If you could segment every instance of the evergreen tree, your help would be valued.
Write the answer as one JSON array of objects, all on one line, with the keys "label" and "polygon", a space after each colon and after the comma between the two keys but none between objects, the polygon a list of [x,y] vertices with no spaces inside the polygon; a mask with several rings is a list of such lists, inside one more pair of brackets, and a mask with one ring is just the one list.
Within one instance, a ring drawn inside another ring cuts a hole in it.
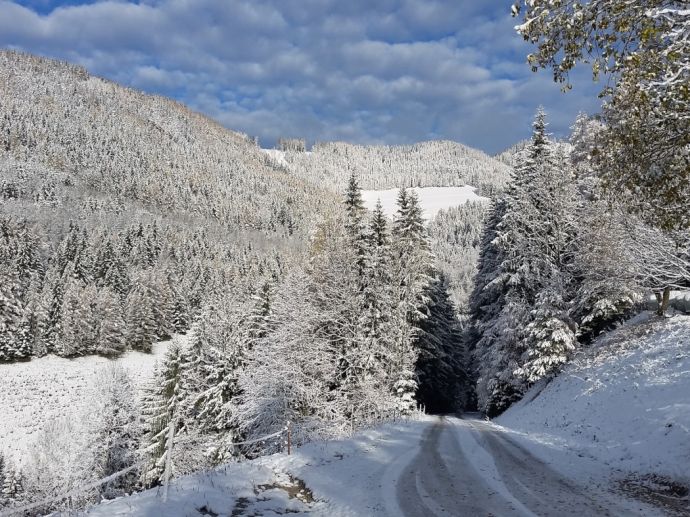
[{"label": "evergreen tree", "polygon": [[147,352],[151,350],[152,345],[158,337],[157,332],[159,327],[159,323],[156,319],[156,312],[154,309],[154,300],[152,291],[146,282],[146,278],[138,278],[135,283],[133,288],[127,297],[125,305],[125,316],[127,328],[126,336],[128,345],[134,349]]},{"label": "evergreen tree", "polygon": [[[133,383],[126,370],[119,366],[112,366],[104,369],[98,377],[97,395],[95,402],[93,427],[92,432],[95,437],[93,449],[93,468],[95,477],[101,479],[134,465],[138,459],[137,454],[139,446],[140,432],[138,418],[137,400]],[[101,495],[107,498],[123,495],[131,491],[136,485],[138,476],[135,470],[99,488]]]},{"label": "evergreen tree", "polygon": [[30,357],[31,351],[29,336],[27,335],[28,327],[22,304],[16,292],[19,286],[19,280],[13,271],[2,268],[0,272],[0,361],[12,361]]},{"label": "evergreen tree", "polygon": [[470,391],[469,380],[465,370],[466,352],[459,322],[457,318],[455,308],[449,298],[447,279],[440,273],[437,279],[428,288],[429,301],[427,305],[428,316],[420,322],[417,343],[419,354],[415,368],[419,382],[418,401],[423,404],[428,412],[458,412],[465,408]]},{"label": "evergreen tree", "polygon": [[573,176],[565,156],[554,150],[548,139],[544,112],[540,109],[535,117],[533,137],[518,162],[512,183],[507,188],[504,200],[495,208],[487,224],[476,287],[473,294],[472,309],[475,316],[475,364],[479,364],[478,379],[478,396],[480,409],[494,414],[503,410],[523,393],[528,383],[553,373],[563,364],[574,347],[574,334],[567,306],[572,298],[568,256],[573,243],[576,194]]},{"label": "evergreen tree", "polygon": [[346,228],[351,240],[355,253],[357,269],[360,275],[364,274],[368,240],[366,232],[366,225],[364,221],[364,215],[366,212],[362,198],[361,191],[357,181],[356,177],[353,173],[349,180],[345,196],[345,206],[347,217]]},{"label": "evergreen tree", "polygon": [[62,357],[70,357],[92,353],[95,349],[96,329],[91,304],[95,297],[95,289],[86,289],[78,279],[68,278],[63,297],[61,311],[61,326],[56,345],[55,352]]},{"label": "evergreen tree", "polygon": [[[160,483],[164,474],[166,462],[174,459],[170,437],[175,434],[183,424],[182,416],[179,411],[180,405],[184,398],[181,392],[183,351],[179,344],[174,341],[169,346],[163,361],[156,373],[155,380],[145,393],[143,412],[145,429],[142,441],[142,454],[146,463],[142,469],[141,480],[145,486],[152,486]],[[173,471],[176,469],[173,463]]]},{"label": "evergreen tree", "polygon": [[427,290],[433,280],[433,260],[419,202],[416,193],[402,188],[398,196],[398,208],[393,227],[393,270],[394,296],[396,307],[394,314],[396,333],[394,359],[391,364],[394,381],[393,389],[399,398],[400,410],[406,413],[414,409],[413,401],[417,386],[415,367],[419,351],[415,342],[420,322],[426,318],[428,299]]},{"label": "evergreen tree", "polygon": [[99,290],[95,302],[94,313],[96,328],[95,344],[96,348],[96,353],[104,355],[113,356],[121,354],[125,348],[125,321],[122,315],[122,307],[119,296],[113,291],[107,287],[104,287]]},{"label": "evergreen tree", "polygon": [[4,475],[0,479],[2,481],[2,485],[0,488],[0,508],[4,506],[9,507],[18,506],[22,502],[24,494],[24,480],[21,471],[13,465],[8,462],[5,462],[4,469]]}]

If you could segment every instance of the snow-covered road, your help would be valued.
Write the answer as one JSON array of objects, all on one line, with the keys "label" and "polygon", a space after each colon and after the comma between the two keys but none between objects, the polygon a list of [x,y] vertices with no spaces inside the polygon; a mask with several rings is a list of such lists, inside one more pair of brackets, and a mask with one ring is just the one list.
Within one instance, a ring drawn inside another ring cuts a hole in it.
[{"label": "snow-covered road", "polygon": [[475,516],[492,515],[508,516],[621,515],[650,515],[651,509],[636,502],[625,500],[619,495],[590,486],[582,486],[554,469],[508,435],[502,427],[474,418],[461,419],[444,416],[428,428],[422,438],[418,453],[404,469],[396,483],[396,507],[388,509],[391,514],[419,517],[459,515]]},{"label": "snow-covered road", "polygon": [[423,416],[419,419],[387,424],[358,433],[350,439],[308,444],[295,450],[293,455],[278,454],[240,463],[232,463],[218,469],[175,479],[170,488],[170,499],[164,503],[157,488],[99,505],[89,511],[88,515],[185,517],[197,515],[216,515],[220,516],[293,514],[332,517],[402,517],[571,516],[584,517],[607,516],[662,516],[661,511],[612,491],[611,470],[605,465],[560,448],[544,450],[544,444],[504,427],[475,418]]}]

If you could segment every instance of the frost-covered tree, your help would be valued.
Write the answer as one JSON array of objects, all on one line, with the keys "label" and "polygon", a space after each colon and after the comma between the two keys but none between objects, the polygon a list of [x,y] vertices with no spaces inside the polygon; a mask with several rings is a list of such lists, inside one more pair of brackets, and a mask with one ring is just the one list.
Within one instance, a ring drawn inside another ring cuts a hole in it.
[{"label": "frost-covered tree", "polygon": [[0,268],[0,361],[10,361],[29,358],[31,353],[27,322],[22,304],[16,293],[18,286],[18,278],[5,268]]},{"label": "frost-covered tree", "polygon": [[146,486],[152,486],[162,482],[166,467],[166,463],[170,462],[172,473],[176,472],[173,449],[175,441],[175,435],[183,423],[180,406],[185,397],[182,391],[182,378],[183,352],[182,348],[178,343],[173,341],[169,346],[166,352],[165,358],[156,372],[155,379],[148,388],[144,398],[142,410],[144,421],[144,431],[141,443],[141,455],[144,461],[141,471],[141,482]]},{"label": "frost-covered tree", "polygon": [[346,228],[351,240],[351,245],[354,249],[358,271],[360,275],[364,274],[366,258],[368,251],[368,237],[366,232],[365,215],[366,212],[363,201],[360,187],[354,174],[351,174],[345,194],[345,199],[344,203],[347,216]]},{"label": "frost-covered tree", "polygon": [[[50,420],[37,434],[27,455],[22,464],[24,487],[28,500],[37,501],[61,496],[67,492],[81,487],[96,480],[96,473],[92,470],[93,456],[89,434],[84,432],[82,420],[86,415],[71,413],[57,419]],[[42,508],[42,513],[47,513],[51,510],[64,509],[68,505],[76,507],[97,501],[97,490],[84,490],[73,496],[70,501],[58,501]]]},{"label": "frost-covered tree", "polygon": [[[322,307],[315,303],[314,281],[305,272],[296,272],[289,275],[277,292],[270,319],[272,330],[268,335],[257,342],[247,368],[240,372],[239,381],[241,392],[237,398],[234,413],[239,428],[248,439],[256,438],[280,431],[290,422],[293,426],[293,438],[297,444],[315,436],[337,435],[342,432],[345,424],[342,400],[335,395],[334,375],[338,366],[338,343],[333,342],[334,336],[324,323]],[[280,446],[278,440],[258,444],[253,448],[270,452]],[[295,305],[294,300],[302,301]]]},{"label": "frost-covered tree", "polygon": [[252,307],[232,297],[220,296],[204,309],[191,330],[190,343],[183,355],[182,376],[186,398],[183,409],[185,416],[185,430],[189,433],[196,433],[209,444],[207,454],[213,464],[217,464],[239,454],[239,450],[231,444],[241,441],[233,414],[233,400],[240,392],[238,380],[258,333],[252,321]]},{"label": "frost-covered tree", "polygon": [[137,279],[125,302],[125,317],[127,328],[126,334],[128,345],[135,349],[145,351],[150,351],[153,343],[158,337],[158,329],[160,325],[156,318],[156,310],[154,307],[157,301],[154,297],[154,292],[148,284],[147,279],[143,277]]},{"label": "frost-covered tree", "polygon": [[417,196],[414,191],[401,188],[397,200],[397,211],[392,230],[393,270],[394,296],[396,307],[394,313],[395,329],[395,348],[391,365],[394,382],[394,391],[399,399],[399,410],[406,414],[415,409],[415,394],[417,387],[415,368],[419,352],[415,342],[418,333],[417,326],[427,317],[426,308],[429,301],[427,290],[432,283],[434,271],[428,236]]},{"label": "frost-covered tree", "polygon": [[417,396],[418,401],[425,406],[428,412],[458,412],[464,409],[471,389],[465,367],[467,356],[459,322],[455,310],[448,293],[448,280],[440,273],[427,290],[429,299],[426,309],[427,313],[426,318],[419,323],[416,343],[419,353],[415,369],[417,374],[419,385]]},{"label": "frost-covered tree", "polygon": [[[626,196],[626,206],[641,215],[646,221],[667,231],[688,228],[687,201],[690,191],[690,96],[687,85],[690,79],[690,65],[687,57],[688,17],[686,2],[679,0],[642,0],[634,2],[623,0],[600,0],[563,2],[556,0],[525,1],[524,22],[516,28],[524,38],[537,46],[537,51],[527,57],[534,70],[540,67],[552,69],[556,81],[562,82],[569,88],[568,75],[579,61],[591,64],[594,77],[607,76],[607,87],[603,92],[607,99],[603,112],[606,129],[599,140],[595,154],[598,167],[607,188],[619,196]],[[514,14],[519,13],[522,2],[515,2]]]},{"label": "frost-covered tree", "polygon": [[55,352],[59,355],[66,357],[89,354],[94,352],[96,347],[96,337],[95,320],[92,315],[95,289],[86,288],[81,280],[68,275],[62,300],[62,306],[60,310],[61,318],[61,330],[55,346]]},{"label": "frost-covered tree", "polygon": [[11,461],[2,458],[2,468],[0,468],[0,509],[5,508],[10,508],[20,506],[24,501],[26,496],[24,486],[24,478],[20,469]]},{"label": "frost-covered tree", "polygon": [[[96,478],[101,479],[132,466],[138,461],[140,430],[138,416],[137,398],[132,380],[127,371],[119,366],[108,366],[98,374],[90,425],[94,439],[92,451],[93,455],[93,470]],[[134,470],[100,487],[100,493],[103,497],[110,498],[130,492],[138,483],[138,473]]]},{"label": "frost-covered tree", "polygon": [[635,261],[629,245],[627,221],[628,216],[615,200],[605,197],[598,196],[585,202],[583,207],[578,211],[577,237],[574,246],[572,270],[577,283],[573,306],[571,313],[579,323],[579,335],[582,340],[587,342],[600,333],[620,321],[634,309],[635,305],[641,301],[642,290],[639,264]]},{"label": "frost-covered tree", "polygon": [[564,292],[564,286],[559,284],[560,278],[555,278],[553,283],[547,285],[538,293],[534,308],[531,312],[530,322],[525,329],[525,340],[528,345],[521,359],[520,365],[514,373],[523,378],[529,383],[533,383],[558,371],[569,359],[577,347],[576,326],[569,314],[569,305],[564,298],[568,295]]},{"label": "frost-covered tree", "polygon": [[122,353],[125,349],[126,342],[125,337],[126,328],[124,319],[122,315],[122,307],[119,296],[113,291],[107,287],[103,287],[98,292],[95,302],[94,309],[95,317],[97,322],[95,340],[95,350],[98,354],[112,356]]},{"label": "frost-covered tree", "polygon": [[[551,144],[546,133],[545,115],[540,109],[535,119],[532,141],[519,160],[513,181],[507,188],[504,199],[489,219],[487,231],[483,240],[484,248],[472,304],[475,315],[475,359],[478,365],[478,395],[480,408],[486,412],[499,413],[522,394],[528,382],[535,382],[537,375],[524,375],[523,365],[530,364],[550,365],[540,371],[542,376],[550,375],[564,363],[572,349],[567,346],[564,352],[562,335],[552,333],[553,339],[548,338],[549,330],[557,325],[550,317],[566,316],[567,312],[555,312],[554,300],[570,301],[569,253],[575,233],[574,221],[576,194],[574,178],[566,157]],[[561,326],[572,331],[569,320],[564,319]],[[562,286],[566,293],[554,292],[554,286]]]}]

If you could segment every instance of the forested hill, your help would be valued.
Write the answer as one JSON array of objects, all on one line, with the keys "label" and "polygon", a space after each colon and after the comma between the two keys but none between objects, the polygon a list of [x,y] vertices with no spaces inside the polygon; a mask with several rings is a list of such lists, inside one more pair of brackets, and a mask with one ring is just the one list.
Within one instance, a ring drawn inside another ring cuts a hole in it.
[{"label": "forested hill", "polygon": [[82,67],[11,51],[1,51],[0,58],[0,163],[3,181],[2,197],[54,201],[69,190],[70,204],[86,204],[102,209],[120,204],[137,203],[149,210],[207,217],[222,225],[254,229],[267,233],[292,233],[324,199],[322,193],[298,180],[266,165],[266,158],[246,135],[231,131],[169,99],[145,94],[90,75]]},{"label": "forested hill", "polygon": [[270,166],[264,153],[245,135],[231,131],[169,99],[147,95],[92,76],[78,66],[11,51],[0,51],[0,300],[1,304],[0,362],[53,353],[67,357],[95,353],[118,356],[125,348],[149,349],[153,341],[184,331],[218,293],[239,299],[251,311],[251,301],[265,281],[277,281],[287,269],[286,264],[302,254],[317,216],[337,205],[336,196]]},{"label": "forested hill", "polygon": [[481,195],[491,196],[496,189],[502,187],[509,179],[510,167],[480,151],[452,141],[431,141],[402,146],[367,146],[336,142],[315,144],[310,152],[304,152],[304,145],[290,145],[293,141],[286,141],[281,150],[267,150],[275,166],[282,167],[299,177],[340,192],[344,189],[351,173],[356,174],[364,190],[374,190],[405,187],[450,186],[470,185],[478,188]]}]

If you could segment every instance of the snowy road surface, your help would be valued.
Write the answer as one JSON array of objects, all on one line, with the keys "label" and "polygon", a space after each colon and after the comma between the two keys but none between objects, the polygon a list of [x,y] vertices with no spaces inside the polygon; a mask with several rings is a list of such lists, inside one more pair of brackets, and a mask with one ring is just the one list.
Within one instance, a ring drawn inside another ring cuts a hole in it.
[{"label": "snowy road surface", "polygon": [[217,469],[175,479],[171,485],[169,501],[162,502],[158,488],[97,505],[87,513],[93,516],[122,517],[145,516],[186,517],[198,515],[238,516],[287,514],[332,517],[448,517],[574,516],[578,517],[664,515],[660,510],[611,492],[610,467],[589,458],[584,458],[561,447],[547,447],[532,438],[518,435],[513,430],[477,419],[423,416],[416,420],[393,422],[360,432],[348,439],[310,443],[298,448],[289,456],[283,453],[238,463],[232,463]]},{"label": "snowy road surface", "polygon": [[404,468],[396,484],[396,508],[388,508],[389,513],[413,517],[447,516],[452,515],[465,516],[564,516],[568,515],[591,516],[650,515],[650,508],[641,508],[639,503],[624,500],[618,495],[579,485],[553,469],[508,436],[500,427],[475,418],[462,419],[443,417],[423,434],[419,451],[412,461]]}]

